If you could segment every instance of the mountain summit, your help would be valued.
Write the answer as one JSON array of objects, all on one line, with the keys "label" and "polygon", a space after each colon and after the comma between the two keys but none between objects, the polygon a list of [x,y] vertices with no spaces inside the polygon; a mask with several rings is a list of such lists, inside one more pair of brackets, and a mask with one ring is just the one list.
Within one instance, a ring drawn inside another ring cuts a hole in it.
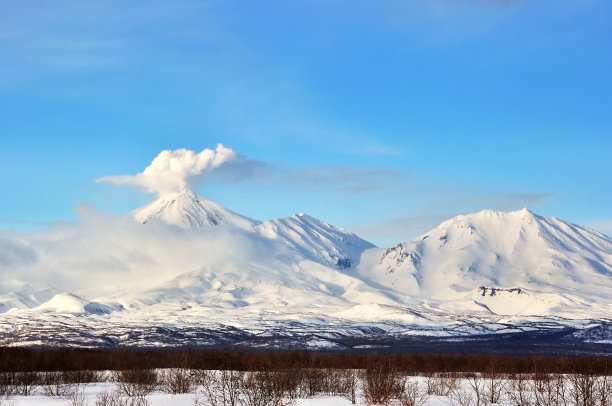
[{"label": "mountain summit", "polygon": [[196,194],[189,190],[185,189],[181,191],[160,196],[157,200],[144,207],[139,209],[134,212],[134,218],[139,222],[145,224],[154,221],[161,221],[165,223],[175,225],[184,228],[200,228],[204,227],[229,225],[243,229],[249,229],[259,224],[256,221],[249,219],[231,211],[214,202]]}]

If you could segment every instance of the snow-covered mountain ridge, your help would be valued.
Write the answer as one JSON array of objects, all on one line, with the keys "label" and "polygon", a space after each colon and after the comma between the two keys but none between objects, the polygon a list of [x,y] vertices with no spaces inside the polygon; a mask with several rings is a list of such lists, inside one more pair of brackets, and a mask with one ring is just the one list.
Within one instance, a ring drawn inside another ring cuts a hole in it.
[{"label": "snow-covered mountain ridge", "polygon": [[[352,233],[304,214],[261,222],[249,219],[186,190],[165,196],[132,214],[144,233],[162,233],[167,243],[156,249],[177,250],[176,255],[188,255],[191,266],[185,269],[172,267],[150,275],[157,282],[146,287],[94,295],[91,289],[62,289],[18,280],[20,275],[13,275],[13,281],[0,281],[0,324],[9,326],[24,320],[59,320],[87,329],[95,325],[188,326],[205,320],[215,328],[238,328],[253,331],[269,326],[302,325],[316,331],[333,326],[339,332],[369,330],[396,334],[457,335],[526,331],[553,326],[594,326],[610,321],[612,313],[612,239],[591,229],[548,217],[538,216],[527,210],[512,212],[485,211],[454,217],[414,240],[402,242],[391,248],[379,248]],[[182,241],[196,242],[192,250],[180,251]],[[6,327],[6,334],[16,335],[14,328]]]}]

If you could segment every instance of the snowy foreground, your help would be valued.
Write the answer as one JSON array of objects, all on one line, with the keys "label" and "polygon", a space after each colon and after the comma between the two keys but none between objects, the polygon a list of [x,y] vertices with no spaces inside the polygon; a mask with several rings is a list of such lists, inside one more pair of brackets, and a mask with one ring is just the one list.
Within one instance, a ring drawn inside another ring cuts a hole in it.
[{"label": "snowy foreground", "polygon": [[0,381],[0,405],[7,405],[138,406],[169,405],[220,406],[331,406],[340,405],[433,406],[609,406],[612,401],[612,377],[585,373],[564,375],[560,374],[462,374],[444,373],[425,376],[406,376],[399,372],[380,369],[364,371],[340,370],[310,370],[296,381],[291,373],[277,372],[192,371],[183,369],[148,371],[158,380],[155,384],[147,383],[142,371],[131,371],[137,375],[123,375],[143,381],[139,383],[117,382],[121,374],[107,372],[99,375],[99,382],[76,384],[49,383],[10,387]]}]

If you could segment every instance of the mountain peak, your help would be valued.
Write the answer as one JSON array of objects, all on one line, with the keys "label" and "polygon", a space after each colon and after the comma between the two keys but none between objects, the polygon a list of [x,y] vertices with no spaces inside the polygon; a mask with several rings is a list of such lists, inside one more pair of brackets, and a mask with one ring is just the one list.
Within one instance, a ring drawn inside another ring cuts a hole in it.
[{"label": "mountain peak", "polygon": [[189,189],[184,189],[177,192],[162,195],[157,200],[142,208],[138,209],[134,212],[134,218],[139,222],[145,224],[154,221],[159,221],[186,229],[193,228],[200,228],[212,226],[230,225],[245,229],[250,229],[259,223],[231,211],[210,200],[198,195]]},{"label": "mountain peak", "polygon": [[479,286],[486,286],[498,289],[512,289],[517,287],[534,291],[574,295],[589,291],[589,300],[610,294],[603,287],[609,287],[612,274],[612,240],[605,236],[590,229],[563,221],[553,217],[539,216],[526,209],[512,212],[506,212],[487,210],[454,217],[413,241],[407,241],[380,253],[375,266],[375,274],[380,283],[386,283],[412,294],[440,298],[460,297],[464,292],[473,291]]},{"label": "mountain peak", "polygon": [[492,224],[496,223],[508,225],[513,223],[517,224],[522,221],[527,221],[530,223],[535,220],[540,220],[544,219],[525,208],[521,209],[521,210],[508,212],[491,210],[483,210],[471,213],[458,215],[441,223],[437,228],[438,230],[443,229],[447,229],[453,226],[453,225],[461,228],[470,227],[468,226],[474,227],[478,224],[484,224],[482,223]]}]

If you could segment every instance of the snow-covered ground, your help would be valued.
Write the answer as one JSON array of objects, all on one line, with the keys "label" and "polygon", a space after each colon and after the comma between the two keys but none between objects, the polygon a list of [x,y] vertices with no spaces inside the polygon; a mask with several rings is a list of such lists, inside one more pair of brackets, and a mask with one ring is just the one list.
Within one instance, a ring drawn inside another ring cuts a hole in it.
[{"label": "snow-covered ground", "polygon": [[[355,379],[351,385],[318,391],[305,395],[313,387],[303,382],[283,395],[264,393],[267,389],[248,385],[249,373],[226,372],[226,376],[235,377],[235,381],[221,379],[217,370],[218,382],[192,386],[186,393],[174,394],[156,389],[143,391],[132,396],[127,396],[119,382],[100,382],[70,386],[62,396],[47,396],[43,387],[36,387],[29,396],[7,396],[0,398],[0,404],[15,406],[23,405],[122,406],[192,405],[197,406],[320,406],[378,405],[391,406],[523,406],[527,405],[606,406],[612,399],[612,376],[541,374],[535,380],[533,375],[496,375],[478,374],[464,375],[445,373],[422,376],[407,376],[395,372],[393,377],[375,377],[370,380],[364,377],[363,371],[346,371]],[[338,394],[325,392],[339,390]]]}]

